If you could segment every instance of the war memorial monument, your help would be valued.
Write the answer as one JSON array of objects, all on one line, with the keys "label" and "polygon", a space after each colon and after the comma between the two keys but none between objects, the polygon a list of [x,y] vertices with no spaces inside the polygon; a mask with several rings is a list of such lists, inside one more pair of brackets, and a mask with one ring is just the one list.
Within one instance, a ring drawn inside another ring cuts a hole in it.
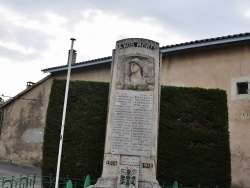
[{"label": "war memorial monument", "polygon": [[156,188],[160,187],[156,179],[157,157],[157,152],[158,132],[160,92],[159,77],[161,61],[158,43],[150,40],[134,38],[117,41],[116,48],[113,52],[113,56],[111,74],[112,72],[109,95],[109,103],[104,154],[103,167],[102,175],[98,180],[96,184],[90,187],[97,188],[124,188]]}]

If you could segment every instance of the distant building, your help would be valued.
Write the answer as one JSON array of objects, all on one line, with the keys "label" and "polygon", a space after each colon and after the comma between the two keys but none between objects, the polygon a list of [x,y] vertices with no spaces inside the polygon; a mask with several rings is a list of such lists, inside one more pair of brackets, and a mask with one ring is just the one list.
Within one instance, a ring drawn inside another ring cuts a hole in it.
[{"label": "distant building", "polygon": [[[201,40],[161,47],[162,56],[161,79],[161,85],[166,85],[190,87],[213,88],[219,88],[225,90],[228,96],[229,123],[232,177],[232,184],[241,187],[250,187],[250,109],[247,91],[250,87],[249,83],[250,79],[250,33],[240,34]],[[50,91],[53,79],[66,79],[67,69],[67,65],[63,65],[42,70],[45,73],[50,73],[50,75],[36,83],[29,83],[27,89],[17,95],[11,100],[4,104],[0,109],[0,159],[18,164],[33,165],[39,165],[42,158],[42,146],[46,115]],[[72,64],[71,80],[83,80],[105,82],[110,82],[110,72],[112,57],[103,58]]]}]

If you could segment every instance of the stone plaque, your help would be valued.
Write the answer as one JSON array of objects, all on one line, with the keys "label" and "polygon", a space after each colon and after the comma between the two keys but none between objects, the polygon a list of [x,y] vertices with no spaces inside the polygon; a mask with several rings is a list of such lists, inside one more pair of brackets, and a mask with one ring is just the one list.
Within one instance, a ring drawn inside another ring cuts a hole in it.
[{"label": "stone plaque", "polygon": [[138,188],[139,169],[139,166],[121,165],[119,167],[119,171],[117,184],[117,188]]},{"label": "stone plaque", "polygon": [[149,156],[150,154],[151,131],[152,127],[152,107],[153,93],[150,91],[131,91],[117,90],[116,93],[115,103],[114,120],[113,130],[112,137],[112,154],[122,154],[142,156]]},{"label": "stone plaque", "polygon": [[120,161],[122,165],[135,165],[139,166],[139,157],[135,156],[121,156],[121,157]]}]

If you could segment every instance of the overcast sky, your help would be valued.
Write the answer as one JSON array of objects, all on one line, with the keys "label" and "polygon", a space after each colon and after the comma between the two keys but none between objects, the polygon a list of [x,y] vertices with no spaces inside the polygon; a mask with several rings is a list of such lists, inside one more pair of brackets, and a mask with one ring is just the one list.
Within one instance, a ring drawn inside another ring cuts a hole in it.
[{"label": "overcast sky", "polygon": [[41,72],[42,69],[63,65],[67,63],[67,58],[71,43],[70,38],[76,38],[74,49],[77,50],[77,62],[80,62],[112,55],[112,49],[114,49],[116,41],[125,38],[144,38],[156,41],[162,46],[197,40],[250,32],[250,0],[141,0],[128,0],[124,1],[114,0],[6,0],[0,0],[0,95],[10,96],[14,96],[25,89],[27,81],[36,82],[48,75]]}]

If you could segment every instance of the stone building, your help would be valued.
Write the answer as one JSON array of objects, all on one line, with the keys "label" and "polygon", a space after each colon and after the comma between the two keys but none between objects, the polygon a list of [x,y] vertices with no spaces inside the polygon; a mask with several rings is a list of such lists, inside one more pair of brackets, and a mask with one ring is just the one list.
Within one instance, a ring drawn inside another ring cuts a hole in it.
[{"label": "stone building", "polygon": [[[161,47],[162,57],[161,77],[160,81],[161,85],[167,85],[189,87],[212,88],[219,88],[226,91],[228,97],[229,123],[232,177],[232,185],[240,187],[250,187],[250,144],[250,107],[247,91],[249,89],[250,73],[250,33],[240,34],[201,40],[183,43],[175,45]],[[27,89],[17,95],[11,100],[6,103],[0,110],[2,118],[0,118],[0,159],[23,165],[37,165],[41,162],[42,156],[43,131],[45,126],[46,113],[51,86],[54,79],[65,79],[67,72],[67,65],[41,70],[45,73],[50,73],[50,75],[36,83],[28,86]],[[109,82],[112,57],[103,58],[72,64],[71,80],[85,80],[103,82]]]}]

